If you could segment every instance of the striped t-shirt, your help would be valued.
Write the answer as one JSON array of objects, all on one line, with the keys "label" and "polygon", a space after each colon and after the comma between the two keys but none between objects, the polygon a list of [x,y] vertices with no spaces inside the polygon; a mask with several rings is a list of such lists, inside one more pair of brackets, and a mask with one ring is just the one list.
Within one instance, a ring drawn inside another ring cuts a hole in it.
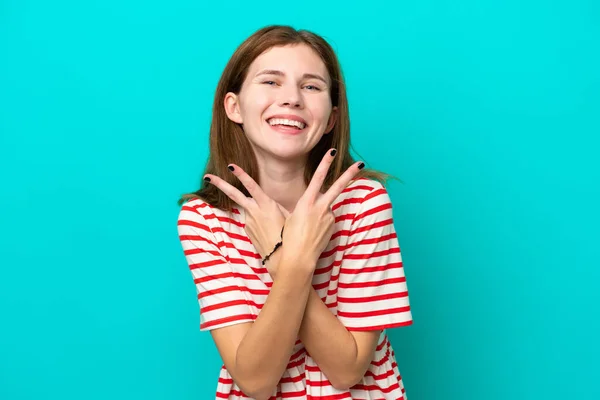
[{"label": "striped t-shirt", "polygon": [[[298,400],[303,399],[406,399],[405,390],[392,347],[384,329],[410,325],[412,318],[399,244],[393,222],[392,209],[389,195],[382,183],[364,178],[352,181],[333,203],[332,208],[335,218],[335,229],[330,241],[318,260],[313,278],[313,287],[330,310],[349,331],[383,330],[373,359],[363,379],[349,390],[339,390],[334,388],[298,339],[285,372],[270,399]],[[273,282],[258,253],[244,230],[244,210],[239,207],[228,213],[211,206],[200,199],[192,199],[183,205],[178,216],[178,232],[185,256],[196,286],[200,310],[200,330],[204,331],[255,320],[266,300]],[[236,384],[223,364],[217,386],[216,399],[249,399]]]}]

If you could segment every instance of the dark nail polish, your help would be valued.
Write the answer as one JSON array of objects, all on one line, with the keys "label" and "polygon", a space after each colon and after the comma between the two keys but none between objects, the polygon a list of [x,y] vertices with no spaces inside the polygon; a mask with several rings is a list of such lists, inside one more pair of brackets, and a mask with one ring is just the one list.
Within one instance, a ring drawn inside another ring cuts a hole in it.
[{"label": "dark nail polish", "polygon": [[335,156],[337,152],[337,151],[336,149],[332,149],[330,152],[331,157],[332,156]]},{"label": "dark nail polish", "polygon": [[363,169],[365,165],[362,161],[358,166],[359,169]]},{"label": "dark nail polish", "polygon": [[211,181],[209,177],[204,177],[204,181],[209,182]]},{"label": "dark nail polish", "polygon": [[228,168],[230,171],[234,171],[234,167],[230,165],[229,164]]}]

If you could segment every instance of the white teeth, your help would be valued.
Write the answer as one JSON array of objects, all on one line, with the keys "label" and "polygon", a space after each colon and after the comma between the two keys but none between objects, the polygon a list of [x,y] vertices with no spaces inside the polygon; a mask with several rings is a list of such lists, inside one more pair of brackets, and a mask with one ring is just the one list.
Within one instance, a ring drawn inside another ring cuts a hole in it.
[{"label": "white teeth", "polygon": [[276,125],[281,125],[294,126],[300,128],[298,129],[303,129],[306,125],[303,123],[299,121],[287,119],[275,118],[271,118],[273,119],[268,120],[268,122],[271,126]]}]

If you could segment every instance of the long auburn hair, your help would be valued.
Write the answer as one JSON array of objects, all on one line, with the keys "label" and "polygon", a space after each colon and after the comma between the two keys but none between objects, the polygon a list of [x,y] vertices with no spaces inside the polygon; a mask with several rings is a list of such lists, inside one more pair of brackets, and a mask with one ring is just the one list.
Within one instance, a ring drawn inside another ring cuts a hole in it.
[{"label": "long auburn hair", "polygon": [[[239,94],[250,66],[257,57],[273,47],[302,44],[308,45],[320,56],[326,67],[331,80],[330,93],[332,106],[338,106],[338,114],[333,130],[322,137],[308,155],[304,178],[307,186],[325,154],[330,148],[337,148],[337,154],[323,184],[323,189],[328,189],[343,172],[355,162],[350,153],[350,128],[349,111],[345,85],[340,65],[334,50],[324,38],[308,30],[296,30],[290,26],[280,25],[270,25],[260,29],[245,40],[236,50],[225,67],[217,87],[214,99],[209,141],[210,152],[204,174],[209,173],[220,177],[243,192],[247,196],[251,196],[238,179],[227,168],[228,164],[234,162],[247,172],[254,180],[258,180],[258,165],[252,147],[241,126],[228,118],[224,106],[224,99],[228,92]],[[230,212],[236,204],[218,188],[201,180],[201,188],[192,193],[183,194],[178,201],[179,205],[195,198],[201,198],[212,206]],[[364,167],[354,179],[362,178],[373,179],[384,183],[391,175]]]}]

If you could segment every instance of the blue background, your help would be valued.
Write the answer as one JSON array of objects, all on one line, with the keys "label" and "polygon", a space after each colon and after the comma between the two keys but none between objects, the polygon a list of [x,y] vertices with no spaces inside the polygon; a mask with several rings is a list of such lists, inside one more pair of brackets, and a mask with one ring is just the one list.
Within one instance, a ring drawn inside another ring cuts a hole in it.
[{"label": "blue background", "polygon": [[592,0],[364,2],[360,3],[315,1],[263,3],[230,1],[212,5],[197,1],[4,1],[0,2],[0,172],[1,176],[0,331],[0,400],[43,399],[213,399],[220,361],[209,334],[200,333],[195,289],[176,234],[177,196],[198,186],[206,157],[212,96],[223,67],[238,44],[258,28],[275,22],[311,29],[329,39],[339,54],[348,83],[354,146],[370,166],[395,174],[405,182],[389,184],[411,297],[415,325],[390,332],[410,400],[599,399],[599,259],[600,3]]}]

